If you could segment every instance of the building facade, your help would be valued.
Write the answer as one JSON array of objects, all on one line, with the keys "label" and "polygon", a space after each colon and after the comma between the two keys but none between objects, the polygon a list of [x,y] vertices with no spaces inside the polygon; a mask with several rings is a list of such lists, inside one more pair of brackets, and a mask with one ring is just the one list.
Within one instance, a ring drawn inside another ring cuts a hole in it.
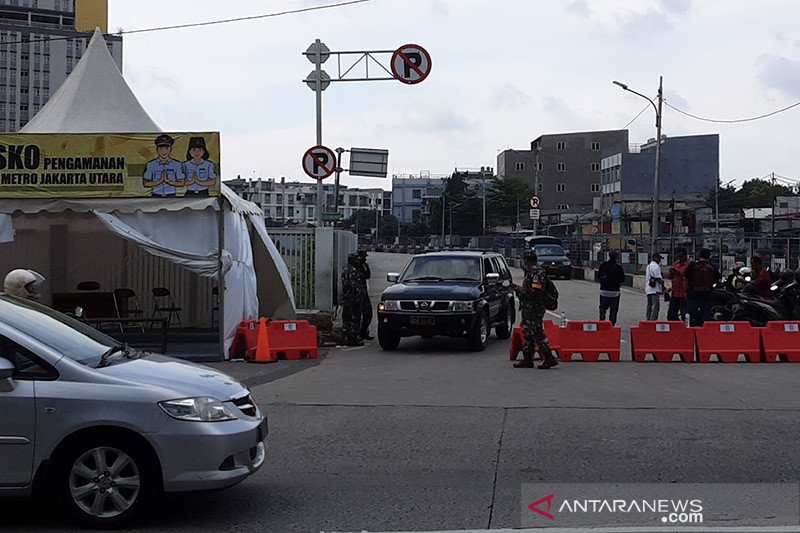
[{"label": "building facade", "polygon": [[[240,196],[259,205],[263,211],[265,220],[274,225],[316,225],[316,211],[317,183],[288,181],[284,178],[276,179],[246,181],[240,179],[226,182]],[[377,206],[383,216],[391,214],[391,192],[379,188],[359,189],[340,185],[338,211],[344,219],[350,218],[357,210],[375,211]],[[326,212],[334,212],[334,184],[324,184],[323,189],[326,196]]]},{"label": "building facade", "polygon": [[595,198],[600,198],[601,186],[601,154],[603,150],[616,149],[620,151],[628,147],[628,130],[599,131],[555,134],[543,135],[532,141],[530,150],[518,150],[508,149],[500,153],[497,158],[497,177],[500,179],[512,176],[522,177],[538,194],[542,211],[555,212],[580,212],[593,207]]},{"label": "building facade", "polygon": [[[103,32],[107,32],[107,0],[0,0],[0,131],[7,132],[17,131],[36,114],[72,71],[85,50],[95,27],[100,27]],[[122,37],[107,35],[105,39],[116,64],[122,71]]]},{"label": "building facade", "polygon": [[443,194],[447,176],[438,175],[434,176],[429,173],[424,173],[420,175],[392,175],[392,209],[391,214],[395,216],[400,224],[406,224],[430,214],[430,200],[439,199]]}]

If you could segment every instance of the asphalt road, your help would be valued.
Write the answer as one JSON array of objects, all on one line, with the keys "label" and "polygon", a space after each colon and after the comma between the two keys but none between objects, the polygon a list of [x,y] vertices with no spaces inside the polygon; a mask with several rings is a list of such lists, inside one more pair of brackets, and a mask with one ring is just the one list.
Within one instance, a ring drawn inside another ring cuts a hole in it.
[{"label": "asphalt road", "polygon": [[[165,497],[159,510],[140,531],[241,531],[246,532],[405,531],[505,528],[520,527],[521,484],[533,482],[696,483],[800,482],[800,397],[798,387],[800,365],[608,363],[564,363],[548,371],[512,368],[507,356],[508,342],[493,339],[484,353],[468,353],[460,339],[404,339],[396,352],[382,352],[375,341],[364,347],[331,349],[319,362],[302,362],[300,370],[263,376],[250,365],[216,364],[249,384],[258,403],[270,413],[269,464],[241,485],[217,493]],[[38,503],[0,504],[4,531],[61,531],[64,527]],[[557,281],[561,306],[571,320],[597,318],[597,285],[579,281]],[[389,254],[371,254],[373,302],[385,285],[385,272],[400,270],[409,257]],[[644,315],[645,297],[632,291],[623,293],[619,323],[625,330]],[[762,517],[767,525],[784,525],[785,516]],[[715,525],[748,526],[743,521]]]}]

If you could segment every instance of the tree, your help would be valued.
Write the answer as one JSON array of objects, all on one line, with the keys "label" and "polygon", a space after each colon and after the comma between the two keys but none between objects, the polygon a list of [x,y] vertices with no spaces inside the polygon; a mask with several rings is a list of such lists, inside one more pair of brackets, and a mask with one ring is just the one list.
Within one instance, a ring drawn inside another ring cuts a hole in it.
[{"label": "tree", "polygon": [[393,237],[397,235],[398,227],[398,220],[395,216],[391,215],[385,215],[380,219],[379,226],[379,236],[384,237]]},{"label": "tree", "polygon": [[523,213],[527,211],[529,199],[534,195],[534,191],[523,177],[517,176],[496,180],[494,189],[488,192],[486,201],[487,209],[487,226],[515,226],[518,219],[518,207]]},{"label": "tree", "polygon": [[375,211],[373,210],[359,209],[354,211],[352,215],[347,219],[343,220],[342,225],[342,229],[349,229],[358,234],[370,234],[371,230],[375,228]]},{"label": "tree", "polygon": [[[719,208],[721,212],[760,207],[770,207],[775,196],[794,196],[797,192],[795,187],[778,184],[773,184],[771,180],[751,179],[744,182],[738,191],[732,184],[718,189],[718,198]],[[712,189],[707,200],[707,205],[713,208],[716,204],[717,191]]]}]

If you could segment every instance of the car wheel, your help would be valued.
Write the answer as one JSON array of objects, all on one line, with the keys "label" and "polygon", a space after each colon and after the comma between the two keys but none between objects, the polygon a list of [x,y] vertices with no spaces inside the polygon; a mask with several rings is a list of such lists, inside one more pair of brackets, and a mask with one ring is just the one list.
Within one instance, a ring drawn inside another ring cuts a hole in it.
[{"label": "car wheel", "polygon": [[504,313],[504,323],[495,327],[495,332],[498,339],[506,339],[510,338],[516,318],[513,300],[508,302],[506,311]]},{"label": "car wheel", "polygon": [[400,341],[400,335],[397,333],[392,331],[385,328],[379,327],[378,330],[378,336],[379,344],[383,350],[388,351],[392,351],[397,349],[399,345]]},{"label": "car wheel", "polygon": [[159,488],[157,466],[149,453],[135,441],[111,435],[104,437],[97,436],[81,440],[68,446],[55,460],[53,473],[57,499],[68,518],[81,526],[102,529],[123,527],[131,523],[148,511],[155,500]]},{"label": "car wheel", "polygon": [[477,322],[473,328],[468,332],[467,339],[467,345],[469,350],[474,351],[482,351],[485,349],[489,334],[490,329],[488,316],[486,312],[481,312]]},{"label": "car wheel", "polygon": [[571,280],[572,276],[571,272],[568,273],[564,275],[564,277],[565,280]]}]

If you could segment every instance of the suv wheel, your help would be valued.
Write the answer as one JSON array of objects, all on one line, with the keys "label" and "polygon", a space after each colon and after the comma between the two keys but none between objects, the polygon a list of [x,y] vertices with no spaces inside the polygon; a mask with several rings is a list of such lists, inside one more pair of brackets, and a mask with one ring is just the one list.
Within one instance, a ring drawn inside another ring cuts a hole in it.
[{"label": "suv wheel", "polygon": [[378,338],[379,344],[383,350],[388,351],[396,350],[398,348],[400,341],[400,335],[386,328],[379,326],[378,329]]},{"label": "suv wheel", "polygon": [[68,518],[82,526],[93,528],[120,528],[130,523],[145,513],[155,500],[158,489],[157,466],[142,446],[116,435],[111,435],[104,437],[95,437],[81,440],[71,445],[56,459],[53,472],[57,498]]},{"label": "suv wheel", "polygon": [[471,331],[468,332],[467,339],[467,346],[472,351],[482,351],[485,349],[490,330],[489,320],[486,312],[482,310],[477,322]]},{"label": "suv wheel", "polygon": [[505,322],[495,327],[495,332],[498,339],[506,339],[510,338],[516,318],[515,315],[515,310],[513,300],[508,302],[503,318]]}]

